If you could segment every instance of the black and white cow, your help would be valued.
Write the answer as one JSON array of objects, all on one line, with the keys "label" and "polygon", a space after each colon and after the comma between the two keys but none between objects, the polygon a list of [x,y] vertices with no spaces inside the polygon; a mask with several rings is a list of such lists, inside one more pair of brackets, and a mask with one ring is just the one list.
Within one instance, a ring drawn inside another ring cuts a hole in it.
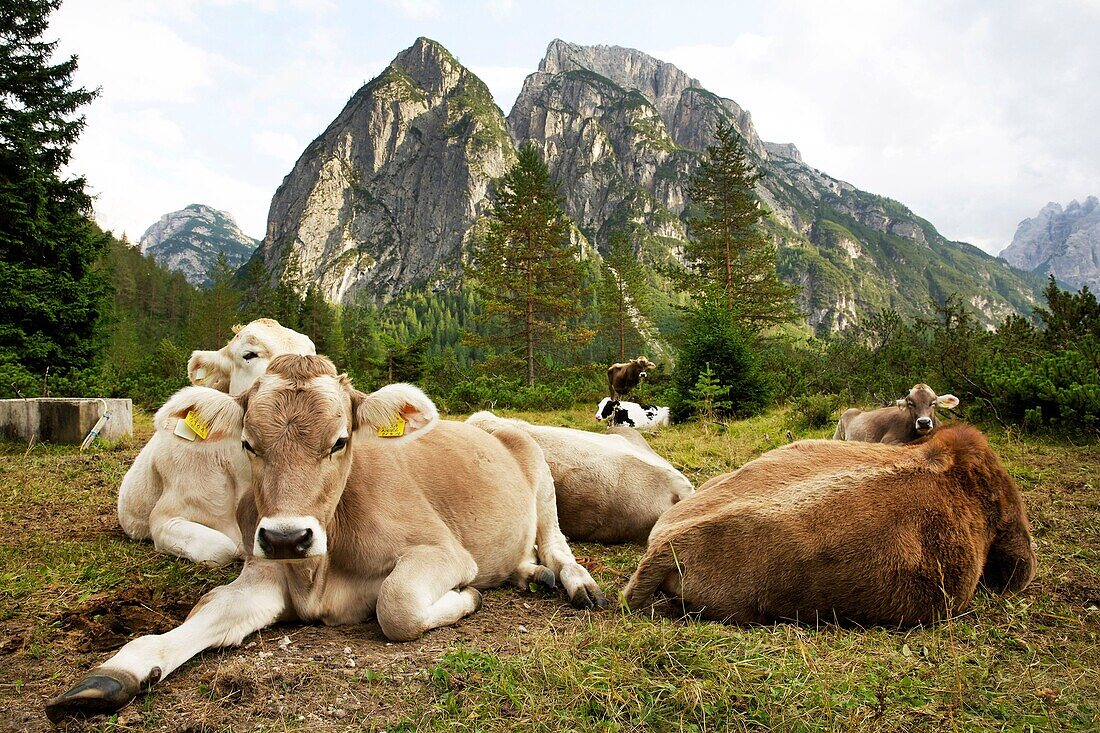
[{"label": "black and white cow", "polygon": [[668,407],[661,407],[653,405],[642,405],[634,402],[615,400],[604,398],[599,404],[595,415],[596,421],[607,422],[609,426],[623,425],[631,427],[641,431],[652,430],[670,424],[670,412]]}]

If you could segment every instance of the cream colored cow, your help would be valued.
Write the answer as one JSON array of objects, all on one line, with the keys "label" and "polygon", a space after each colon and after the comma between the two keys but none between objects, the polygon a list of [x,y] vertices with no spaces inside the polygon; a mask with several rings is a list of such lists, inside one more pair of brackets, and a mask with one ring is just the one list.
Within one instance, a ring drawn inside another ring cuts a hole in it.
[{"label": "cream colored cow", "polygon": [[286,355],[276,358],[251,390],[237,398],[195,386],[179,395],[217,431],[241,440],[252,462],[252,488],[238,512],[250,554],[238,579],[203,596],[182,625],[164,634],[135,638],[79,683],[47,704],[47,713],[54,721],[74,713],[111,711],[125,705],[144,686],[160,680],[203,649],[239,644],[246,636],[280,619],[337,624],[360,623],[374,615],[387,639],[409,641],[431,629],[452,624],[481,607],[481,590],[505,583],[560,582],[576,607],[606,606],[606,600],[586,569],[577,563],[558,526],[552,479],[538,444],[519,429],[501,429],[492,434],[463,423],[440,420],[433,402],[412,385],[390,385],[368,395],[360,392],[323,357]]},{"label": "cream colored cow", "polygon": [[[203,438],[181,425],[191,406],[176,395],[159,410],[154,419],[155,434],[139,454],[120,486],[118,501],[119,522],[126,534],[133,539],[152,540],[158,551],[206,564],[223,565],[243,556],[243,546],[235,514],[240,497],[250,486],[250,466],[237,435],[212,434]],[[286,353],[315,354],[312,340],[267,318],[234,328],[235,336],[219,351],[194,351],[187,366],[192,381],[236,394],[248,388],[266,369],[271,358]]]},{"label": "cream colored cow", "polygon": [[505,428],[522,430],[532,436],[542,449],[554,480],[559,523],[565,535],[573,540],[608,543],[629,542],[644,543],[657,519],[674,504],[692,494],[694,490],[688,479],[649,447],[644,438],[634,428],[615,427],[616,434],[596,433],[568,428],[534,425],[520,420],[500,418],[486,411],[474,414],[466,421],[490,432]]}]

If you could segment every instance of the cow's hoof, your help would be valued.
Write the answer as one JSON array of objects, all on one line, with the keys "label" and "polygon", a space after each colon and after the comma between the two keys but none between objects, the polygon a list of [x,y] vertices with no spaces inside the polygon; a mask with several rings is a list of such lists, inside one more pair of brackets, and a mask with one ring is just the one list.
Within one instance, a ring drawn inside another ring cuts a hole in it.
[{"label": "cow's hoof", "polygon": [[471,586],[466,588],[466,591],[474,596],[474,608],[470,613],[476,613],[482,609],[484,602],[483,594],[477,589]]},{"label": "cow's hoof", "polygon": [[539,569],[530,580],[533,582],[543,586],[549,589],[553,589],[556,587],[557,583],[555,575],[550,569],[543,566],[539,566]]},{"label": "cow's hoof", "polygon": [[99,670],[94,674],[90,675],[64,693],[46,702],[46,714],[51,722],[58,722],[70,716],[104,714],[116,711],[128,704],[139,693],[139,685],[136,679],[126,673],[112,670]]},{"label": "cow's hoof", "polygon": [[597,586],[587,587],[581,586],[570,598],[570,602],[575,608],[582,609],[603,609],[608,607],[608,602],[605,596]]}]

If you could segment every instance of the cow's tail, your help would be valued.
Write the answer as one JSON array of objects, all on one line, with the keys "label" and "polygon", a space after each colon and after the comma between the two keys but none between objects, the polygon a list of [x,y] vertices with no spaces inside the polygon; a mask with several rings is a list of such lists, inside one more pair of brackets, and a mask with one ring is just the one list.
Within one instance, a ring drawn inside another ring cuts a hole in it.
[{"label": "cow's tail", "polygon": [[622,599],[628,609],[637,610],[650,604],[655,593],[672,573],[682,573],[682,567],[677,557],[673,543],[668,540],[655,541],[651,539],[647,551],[636,570],[622,591]]}]

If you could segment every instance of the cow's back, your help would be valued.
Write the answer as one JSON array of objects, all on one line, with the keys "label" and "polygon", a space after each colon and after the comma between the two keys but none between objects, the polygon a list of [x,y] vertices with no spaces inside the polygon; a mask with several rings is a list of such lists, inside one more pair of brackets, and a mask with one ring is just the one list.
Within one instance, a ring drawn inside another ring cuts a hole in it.
[{"label": "cow's back", "polygon": [[443,420],[425,436],[400,444],[387,444],[384,439],[360,440],[344,500],[361,515],[356,519],[378,527],[378,531],[403,538],[404,543],[421,535],[424,543],[434,543],[449,532],[479,565],[478,587],[498,584],[513,572],[523,558],[500,551],[506,547],[529,548],[534,545],[535,521],[535,484],[540,470],[546,470],[538,444],[520,431],[511,428],[494,435],[460,422]]},{"label": "cow's back", "polygon": [[923,450],[870,444],[806,441],[772,451],[736,472],[708,481],[694,496],[670,509],[654,526],[649,547],[672,546],[684,575],[669,574],[662,587],[711,618],[750,622],[789,618],[812,620],[820,612],[867,623],[914,623],[931,620],[945,609],[944,590],[953,600],[953,610],[965,605],[975,590],[989,545],[981,506],[928,463]]},{"label": "cow's back", "polygon": [[854,415],[847,421],[845,439],[851,441],[897,444],[909,442],[917,437],[907,412],[894,407],[884,407]]}]

